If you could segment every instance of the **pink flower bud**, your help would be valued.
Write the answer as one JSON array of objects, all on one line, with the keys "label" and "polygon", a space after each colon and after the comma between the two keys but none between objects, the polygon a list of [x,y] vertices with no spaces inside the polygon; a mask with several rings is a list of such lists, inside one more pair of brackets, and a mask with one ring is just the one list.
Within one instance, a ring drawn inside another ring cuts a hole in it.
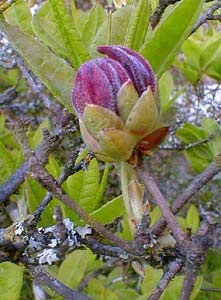
[{"label": "pink flower bud", "polygon": [[148,62],[139,54],[132,50],[122,46],[118,46],[114,45],[115,46],[99,46],[97,49],[99,53],[105,54],[109,57],[119,62],[127,72],[131,79],[137,91],[139,96],[150,86],[153,93],[155,92],[156,86],[156,79],[152,69]]},{"label": "pink flower bud", "polygon": [[122,67],[120,63],[115,60],[107,58],[98,58],[89,61],[83,64],[79,69],[76,75],[74,87],[72,95],[72,101],[75,108],[78,113],[82,116],[86,104],[93,104],[101,106],[109,109],[112,111],[116,112],[116,97],[119,90],[123,83],[125,83],[129,78],[129,77],[125,69]]},{"label": "pink flower bud", "polygon": [[161,125],[161,113],[159,101],[155,92],[156,88],[156,80],[152,68],[144,58],[132,50],[121,46],[101,46],[97,48],[100,53],[108,55],[108,58],[99,58],[93,59],[83,64],[77,72],[72,95],[72,101],[80,119],[80,126],[83,139],[90,149],[95,152],[97,157],[107,162],[125,161],[129,160],[134,150],[145,137],[151,137],[145,140],[145,145],[141,144],[140,145],[145,151],[148,142],[148,150],[153,145],[151,133],[157,130]]}]

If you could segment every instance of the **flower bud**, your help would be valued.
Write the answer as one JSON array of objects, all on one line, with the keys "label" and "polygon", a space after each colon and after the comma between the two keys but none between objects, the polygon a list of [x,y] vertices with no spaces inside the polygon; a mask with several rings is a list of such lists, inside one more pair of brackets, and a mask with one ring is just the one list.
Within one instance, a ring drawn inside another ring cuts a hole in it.
[{"label": "flower bud", "polygon": [[132,50],[122,46],[118,46],[114,45],[115,46],[99,46],[97,49],[99,53],[105,54],[109,57],[117,61],[122,65],[129,75],[137,91],[140,97],[144,91],[150,86],[153,93],[155,92],[156,86],[156,79],[152,69],[148,62],[139,54]]},{"label": "flower bud", "polygon": [[82,115],[86,104],[95,104],[109,109],[112,111],[116,112],[116,97],[121,85],[129,79],[129,77],[126,71],[118,62],[112,59],[104,58],[98,58],[89,61],[83,64],[79,69],[76,75],[74,89],[73,87],[72,99],[73,105],[80,116]]},{"label": "flower bud", "polygon": [[157,97],[156,88],[156,80],[152,68],[144,58],[135,52],[125,47],[119,46],[101,46],[97,48],[100,53],[108,55],[108,58],[99,58],[93,59],[83,64],[79,69],[76,75],[72,96],[72,101],[80,119],[80,126],[83,139],[90,149],[95,152],[98,158],[108,162],[123,161],[129,160],[135,148],[142,146],[141,141],[159,128],[161,115],[159,102]]}]

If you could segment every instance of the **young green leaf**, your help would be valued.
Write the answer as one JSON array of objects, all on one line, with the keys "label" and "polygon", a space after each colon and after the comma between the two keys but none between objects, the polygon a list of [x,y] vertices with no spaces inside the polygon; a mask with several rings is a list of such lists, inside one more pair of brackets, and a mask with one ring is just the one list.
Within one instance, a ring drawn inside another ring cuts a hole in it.
[{"label": "young green leaf", "polygon": [[98,221],[103,224],[107,224],[113,221],[118,217],[123,216],[125,213],[125,209],[122,196],[119,196],[108,202],[98,209],[94,211],[93,212],[91,215],[92,216]]},{"label": "young green leaf", "polygon": [[66,59],[66,61],[69,57],[68,52],[63,41],[63,38],[61,33],[56,22],[55,23],[55,19],[51,5],[49,1],[45,2],[47,3],[44,3],[34,16],[32,18],[32,27],[35,34],[43,43],[51,48],[57,55],[62,57]]},{"label": "young green leaf", "polygon": [[102,177],[100,184],[99,189],[96,196],[96,200],[95,202],[99,204],[103,199],[103,197],[107,183],[108,176],[109,172],[109,164],[107,163],[106,162]]},{"label": "young green leaf", "polygon": [[217,54],[220,54],[221,48],[221,40],[219,39],[209,44],[203,51],[200,58],[200,63],[202,70],[206,70],[210,64],[217,56]]},{"label": "young green leaf", "polygon": [[97,4],[92,8],[88,14],[84,23],[82,34],[82,39],[87,49],[89,49],[89,47],[93,38],[94,38],[98,30],[105,20],[106,16],[104,9],[101,5]]},{"label": "young green leaf", "polygon": [[76,250],[71,253],[67,255],[65,259],[62,263],[60,267],[58,272],[57,279],[59,280],[70,288],[72,289],[76,288],[82,279],[84,275],[88,263],[89,255],[89,250]]},{"label": "young green leaf", "polygon": [[73,22],[68,12],[64,2],[63,0],[49,0],[50,3],[52,7],[55,19],[58,29],[62,35],[63,41],[69,55],[69,57],[75,69],[78,69],[81,64],[89,58],[88,54],[76,30],[75,30]]},{"label": "young green leaf", "polygon": [[192,229],[192,233],[195,233],[197,230],[199,226],[200,219],[199,217],[199,213],[197,209],[194,205],[190,205],[189,209],[188,209],[186,221],[187,221],[186,225]]},{"label": "young green leaf", "polygon": [[200,58],[202,51],[202,47],[193,39],[187,39],[184,43],[182,48],[183,54],[184,54],[186,58],[186,62],[190,64],[192,66],[197,70],[200,71]]},{"label": "young green leaf", "polygon": [[[110,44],[115,45],[124,45],[125,41],[125,37],[127,33],[128,28],[130,19],[135,12],[135,10],[131,10],[131,6],[129,5],[116,10],[111,16],[111,20],[110,37]],[[93,57],[97,57],[98,55],[97,51],[96,50],[98,45],[106,45],[108,41],[107,40],[108,33],[109,27],[108,20],[106,19],[97,32],[96,36],[94,38],[91,43],[90,52],[90,56]]]},{"label": "young green leaf", "polygon": [[60,101],[66,108],[73,112],[73,108],[70,101],[71,97],[71,93],[73,85],[74,73],[74,69],[72,68],[60,58],[59,58],[44,45],[40,42],[30,35],[21,31],[16,27],[12,26],[8,24],[3,21],[0,21],[0,28],[7,36],[9,40],[13,45],[18,52],[34,72],[42,81],[48,88]]},{"label": "young green leaf", "polygon": [[129,29],[128,38],[126,42],[126,46],[136,51],[138,51],[141,47],[144,44],[146,35],[148,31],[150,12],[150,1],[148,0],[142,0],[138,2],[138,4],[134,17],[132,21],[132,23]]},{"label": "young green leaf", "polygon": [[173,61],[174,57],[176,56],[180,49],[183,43],[190,33],[194,24],[199,16],[204,0],[181,0],[174,8],[156,28],[151,39],[143,46],[140,52],[150,63],[159,79],[162,74],[163,74]]},{"label": "young green leaf", "polygon": [[20,298],[20,292],[22,287],[23,275],[23,267],[17,265],[9,262],[4,262],[0,263],[0,290],[1,300],[19,300]]},{"label": "young green leaf", "polygon": [[31,34],[33,33],[31,25],[31,13],[29,8],[25,0],[18,0],[4,12],[5,19],[12,25],[17,26],[23,31]]},{"label": "young green leaf", "polygon": [[159,270],[152,268],[154,267],[148,266],[145,269],[145,276],[143,279],[141,286],[142,293],[145,294],[146,298],[145,299],[150,296],[151,293],[158,283],[163,273],[163,271],[158,269]]},{"label": "young green leaf", "polygon": [[32,149],[38,148],[36,147],[40,145],[39,144],[43,141],[43,128],[51,129],[50,128],[50,123],[48,118],[45,118],[45,119],[39,126],[35,131],[31,132],[30,131],[29,138],[29,142]]},{"label": "young green leaf", "polygon": [[99,182],[100,180],[99,175],[100,177],[99,167],[96,159],[93,159],[89,164],[87,172],[86,172],[82,170],[75,174],[69,177],[66,182],[67,186],[67,191],[69,195],[79,203],[86,211],[91,212],[98,207],[98,203],[96,203],[96,195],[99,189]]}]

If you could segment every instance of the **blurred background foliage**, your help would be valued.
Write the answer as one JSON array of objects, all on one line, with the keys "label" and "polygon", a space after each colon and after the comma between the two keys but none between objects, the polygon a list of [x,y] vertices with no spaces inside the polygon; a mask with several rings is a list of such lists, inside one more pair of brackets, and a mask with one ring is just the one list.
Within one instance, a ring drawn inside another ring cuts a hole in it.
[{"label": "blurred background foliage", "polygon": [[[55,111],[60,112],[63,107],[73,113],[73,121],[60,147],[51,153],[47,169],[57,178],[67,157],[74,149],[83,150],[83,145],[78,130],[72,130],[76,119],[71,103],[71,93],[75,72],[83,62],[98,55],[96,47],[102,44],[120,44],[125,45],[141,53],[151,64],[159,80],[159,91],[165,122],[171,127],[168,136],[163,143],[145,162],[169,203],[176,195],[221,152],[220,116],[221,112],[221,52],[220,21],[207,21],[194,32],[191,30],[201,14],[205,12],[211,4],[203,1],[187,0],[168,6],[157,26],[152,28],[150,20],[158,5],[159,0],[115,1],[28,0],[16,0],[0,17],[0,184],[5,183],[25,159],[11,128],[18,118],[30,121],[29,139],[31,147],[35,149],[42,141],[42,128],[54,129],[57,121]],[[104,224],[110,223],[118,217],[122,217],[122,228],[118,235],[131,239],[124,210],[117,171],[113,165],[106,165],[93,159],[87,172],[81,171],[69,177],[63,185],[65,191],[98,220]],[[103,300],[112,299],[139,300],[146,299],[159,280],[162,272],[146,265],[146,274],[143,280],[124,263],[92,279],[86,288],[86,293],[95,299]],[[1,227],[8,226],[14,219],[12,211],[16,210],[16,218],[21,218],[34,211],[38,206],[46,193],[44,189],[30,177],[26,176],[24,183],[10,199],[9,203],[2,207],[0,218]],[[99,268],[103,263],[102,259],[85,249],[71,252],[60,266],[53,266],[50,271],[71,288],[76,288],[86,274]],[[221,185],[219,174],[192,199],[191,204],[180,212],[177,218],[183,229],[191,227],[193,233],[197,230],[200,219],[200,207],[216,211],[220,209],[219,197]],[[221,252],[211,248],[208,254],[191,299],[220,299],[220,290],[210,292],[208,288],[221,288]],[[2,299],[9,299],[8,286],[1,284],[10,277],[15,288],[10,295],[11,300],[33,298],[29,276],[24,272],[23,289],[21,286],[23,269],[5,262],[1,267],[0,278]],[[49,108],[30,87],[17,64],[18,54],[25,61],[40,93],[45,95],[51,100]],[[181,274],[173,280],[161,298],[169,300],[178,299],[183,279]],[[53,224],[53,207],[60,202],[54,199],[43,214],[40,226],[47,226]],[[62,206],[63,214],[81,225],[78,216]],[[159,209],[151,205],[152,225],[161,217]],[[87,151],[81,151],[78,162]],[[53,299],[60,299],[47,290]]]}]

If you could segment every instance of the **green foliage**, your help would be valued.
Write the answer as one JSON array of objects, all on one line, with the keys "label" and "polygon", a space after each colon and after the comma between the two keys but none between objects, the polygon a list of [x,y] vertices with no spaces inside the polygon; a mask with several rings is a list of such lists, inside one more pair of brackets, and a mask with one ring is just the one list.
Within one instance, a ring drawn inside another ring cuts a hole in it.
[{"label": "green foliage", "polygon": [[102,6],[97,4],[92,8],[86,17],[83,25],[82,34],[82,39],[84,44],[88,50],[89,50],[91,42],[96,34],[98,30],[105,20],[106,19],[106,15],[103,7]]},{"label": "green foliage", "polygon": [[193,0],[184,0],[179,3],[173,9],[156,28],[152,36],[143,46],[141,50],[141,54],[146,58],[147,58],[154,70],[159,79],[167,69],[173,61],[175,57],[178,53],[183,43],[191,32],[193,26],[197,19],[199,15],[204,1],[202,0],[197,1]]},{"label": "green foliage", "polygon": [[98,200],[99,201],[101,200],[96,197],[96,196],[99,191],[99,186],[100,176],[99,167],[96,159],[93,159],[90,164],[88,168],[87,172],[86,172],[82,170],[71,176],[67,179],[66,184],[66,190],[69,195],[78,202],[79,205],[86,210],[86,211],[91,212],[99,206]]},{"label": "green foliage", "polygon": [[190,144],[195,142],[200,141],[208,137],[213,134],[215,137],[210,141],[206,143],[202,143],[191,148],[185,151],[185,154],[195,171],[200,172],[211,162],[215,159],[216,156],[220,153],[221,149],[221,133],[218,122],[213,119],[209,118],[204,118],[201,123],[201,127],[198,127],[189,123],[184,124],[184,126],[176,131],[177,137],[185,144]]},{"label": "green foliage", "polygon": [[0,21],[0,29],[7,34],[7,36],[15,48],[20,54],[32,69],[55,96],[60,100],[62,104],[70,110],[73,111],[70,101],[71,97],[71,91],[73,83],[74,74],[74,70],[66,63],[62,59],[58,57],[52,52],[43,44],[27,33],[21,31],[16,27],[12,26],[8,24],[3,21]]},{"label": "green foliage", "polygon": [[[159,90],[163,114],[185,90],[185,83],[176,89],[172,74],[168,69],[172,64],[181,71],[185,78],[195,86],[209,76],[214,79],[221,81],[221,44],[219,26],[215,29],[199,30],[189,37],[193,26],[202,11],[203,0],[183,0],[168,8],[156,28],[151,30],[150,21],[150,13],[156,9],[159,0],[128,1],[129,5],[116,10],[110,17],[101,5],[96,4],[86,13],[77,9],[73,1],[70,1],[70,9],[67,8],[64,0],[47,0],[33,17],[25,0],[17,0],[4,14],[0,21],[0,30],[6,34],[9,40],[30,68],[40,79],[62,105],[72,112],[71,95],[75,72],[82,63],[99,55],[96,51],[97,46],[103,44],[118,44],[127,46],[141,53],[151,64],[159,79]],[[122,232],[116,234],[128,240],[132,238],[129,229],[128,220],[121,195],[104,204],[103,200],[110,168],[106,165],[101,177],[100,168],[96,159],[92,159],[87,171],[82,170],[71,176],[62,186],[69,196],[73,199],[94,218],[103,224],[112,223],[117,217],[122,216]],[[140,293],[135,291],[135,280],[125,283],[122,268],[115,268],[111,271],[90,280],[89,285],[83,291],[96,300],[140,300],[147,299],[161,278],[163,272],[147,265]],[[187,123],[175,133],[184,145],[198,142],[212,135],[216,136],[207,142],[193,147],[185,151],[185,155],[195,171],[200,173],[221,151],[221,134],[218,122],[209,118],[204,118],[200,127]],[[58,279],[71,288],[76,288],[82,279],[91,272],[102,266],[103,262],[88,250],[81,249],[68,254],[55,273]],[[0,183],[5,182],[23,161],[22,153],[14,137],[5,122],[5,117],[0,115]],[[8,263],[0,263],[0,299],[18,300],[21,288],[23,268]],[[212,250],[208,254],[203,270],[205,286],[220,287],[221,270],[220,251]],[[26,175],[25,182],[20,196],[26,199],[30,213],[34,212],[48,192],[31,177]],[[64,215],[79,224],[79,217],[65,206],[57,199],[53,199],[44,211],[39,226],[48,226],[54,224],[53,215],[54,206],[59,204]],[[185,216],[176,217],[183,228],[191,227],[194,234],[197,230],[199,225],[199,214],[195,205],[190,205]],[[0,67],[0,92],[9,87],[16,86],[19,80],[19,73],[16,69],[8,71]],[[162,300],[178,300],[183,283],[184,276],[177,276],[170,284],[162,296]],[[47,117],[35,131],[30,131],[28,136],[32,150],[42,142],[42,131],[44,127],[50,129],[51,125]],[[56,179],[60,175],[63,163],[57,157],[50,155],[46,168]],[[202,282],[202,277],[198,277],[191,299],[207,300],[209,296],[204,292],[199,292]],[[156,207],[151,212],[151,226],[157,222],[161,215],[160,209]],[[24,82],[20,81],[16,89],[20,92],[26,89]],[[80,154],[76,163],[85,155]],[[216,295],[212,299],[220,299]]]},{"label": "green foliage", "polygon": [[133,11],[131,6],[127,6],[121,8],[117,10],[111,15],[111,28],[109,27],[110,25],[110,20],[106,19],[105,21],[100,27],[96,34],[91,43],[90,52],[90,57],[95,57],[99,55],[96,51],[97,46],[101,45],[110,44],[117,45],[119,44],[124,45],[126,40],[129,28],[130,22],[131,19],[135,12],[135,11],[134,9]]},{"label": "green foliage", "polygon": [[94,213],[90,214],[97,220],[103,224],[107,224],[116,219],[116,218],[125,214],[125,210],[122,196],[119,196],[108,202],[107,203],[98,209],[92,212]]},{"label": "green foliage", "polygon": [[15,265],[15,264],[8,262],[2,262],[4,263],[0,263],[0,290],[1,300],[19,300],[20,293],[22,285],[23,273],[23,267]]},{"label": "green foliage", "polygon": [[145,41],[149,26],[150,8],[150,1],[144,0],[138,1],[138,5],[136,9],[136,13],[135,14],[128,32],[128,37],[126,42],[126,46],[136,51],[138,51],[141,47]]},{"label": "green foliage", "polygon": [[4,13],[4,15],[8,23],[12,24],[10,25],[18,26],[21,30],[31,34],[33,33],[31,25],[31,15],[30,10],[25,0],[18,0],[14,5],[8,8]]},{"label": "green foliage", "polygon": [[179,68],[183,74],[192,84],[196,84],[199,80],[204,81],[206,75],[218,80],[220,80],[221,76],[221,65],[220,61],[221,49],[221,41],[219,33],[214,30],[211,35],[210,31],[203,33],[199,30],[197,32],[184,42],[182,49],[185,58],[183,62],[183,60],[176,59],[175,66]]},{"label": "green foliage", "polygon": [[65,259],[62,263],[60,267],[58,272],[57,277],[60,280],[66,285],[72,289],[76,288],[82,279],[84,275],[88,263],[89,257],[89,250],[81,251],[83,250],[75,250],[75,251],[67,255]]}]

